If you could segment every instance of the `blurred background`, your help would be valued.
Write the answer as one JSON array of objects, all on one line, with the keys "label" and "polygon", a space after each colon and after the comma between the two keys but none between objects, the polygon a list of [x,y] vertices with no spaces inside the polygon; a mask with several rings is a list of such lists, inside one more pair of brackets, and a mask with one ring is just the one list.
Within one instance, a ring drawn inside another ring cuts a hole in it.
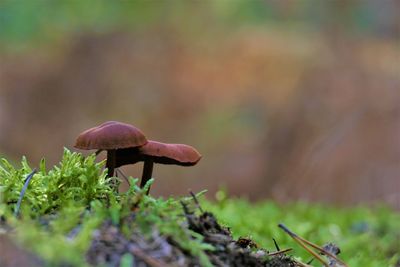
[{"label": "blurred background", "polygon": [[[108,120],[116,120],[133,124],[143,130],[149,139],[173,143],[185,143],[196,147],[204,156],[197,166],[189,167],[155,165],[152,193],[163,196],[187,194],[189,188],[196,192],[208,188],[210,198],[221,187],[231,194],[255,200],[268,198],[280,201],[314,201],[348,205],[383,202],[400,209],[400,15],[400,0],[338,0],[332,1],[304,0],[248,1],[244,0],[198,1],[69,1],[4,1],[0,3],[0,154],[16,162],[25,154],[34,167],[45,156],[49,167],[59,161],[64,146],[71,149],[79,132]],[[122,168],[125,174],[140,178],[142,164]]]}]

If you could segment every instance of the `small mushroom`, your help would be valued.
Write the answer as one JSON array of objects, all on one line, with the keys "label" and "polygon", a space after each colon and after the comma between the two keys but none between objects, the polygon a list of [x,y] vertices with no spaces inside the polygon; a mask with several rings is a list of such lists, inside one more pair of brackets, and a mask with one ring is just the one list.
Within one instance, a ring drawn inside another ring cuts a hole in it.
[{"label": "small mushroom", "polygon": [[147,140],[143,133],[137,128],[131,125],[115,121],[109,121],[97,126],[89,129],[81,133],[76,140],[75,147],[80,149],[89,150],[94,149],[107,151],[107,159],[106,166],[108,169],[108,177],[112,177],[114,174],[114,170],[116,167],[116,152],[122,149],[134,149],[146,144]]},{"label": "small mushroom", "polygon": [[147,144],[137,148],[131,148],[118,150],[116,154],[116,166],[118,167],[124,165],[136,163],[140,161],[144,161],[144,165],[143,169],[142,178],[140,185],[143,188],[149,179],[151,179],[154,163],[179,165],[182,166],[194,166],[201,158],[200,153],[194,148],[190,146],[182,144],[168,144],[149,140]]}]

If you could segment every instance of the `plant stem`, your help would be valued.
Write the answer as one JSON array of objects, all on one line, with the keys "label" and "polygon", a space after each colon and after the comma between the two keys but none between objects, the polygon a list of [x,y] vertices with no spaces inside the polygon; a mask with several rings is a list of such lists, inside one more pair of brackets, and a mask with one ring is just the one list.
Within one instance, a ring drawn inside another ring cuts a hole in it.
[{"label": "plant stem", "polygon": [[[143,170],[142,177],[140,185],[140,186],[142,189],[151,178],[152,176],[152,174],[154,162],[152,158],[147,158],[146,160],[145,158]],[[148,194],[150,190],[150,186],[147,192],[147,194]]]}]

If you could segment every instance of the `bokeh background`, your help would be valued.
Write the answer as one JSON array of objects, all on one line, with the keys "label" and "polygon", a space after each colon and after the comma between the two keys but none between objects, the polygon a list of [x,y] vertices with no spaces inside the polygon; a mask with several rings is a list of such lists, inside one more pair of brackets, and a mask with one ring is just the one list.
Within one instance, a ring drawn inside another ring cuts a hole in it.
[{"label": "bokeh background", "polygon": [[[116,120],[134,124],[145,132],[148,138],[165,142],[190,144],[202,152],[203,158],[197,166],[189,168],[156,165],[154,172],[156,180],[152,190],[155,195],[186,195],[189,188],[196,191],[208,188],[210,198],[221,187],[230,193],[254,200],[269,198],[279,201],[317,201],[343,205],[368,204],[382,201],[400,209],[400,15],[400,0],[336,0],[332,1],[304,0],[248,1],[244,0],[192,1],[86,1],[70,0],[48,1],[4,1],[0,3],[0,154],[17,162],[25,154],[34,167],[45,156],[49,166],[59,161],[64,146],[73,150],[74,140],[80,132],[108,120]],[[141,174],[142,164],[123,168],[124,173],[137,177]]]}]

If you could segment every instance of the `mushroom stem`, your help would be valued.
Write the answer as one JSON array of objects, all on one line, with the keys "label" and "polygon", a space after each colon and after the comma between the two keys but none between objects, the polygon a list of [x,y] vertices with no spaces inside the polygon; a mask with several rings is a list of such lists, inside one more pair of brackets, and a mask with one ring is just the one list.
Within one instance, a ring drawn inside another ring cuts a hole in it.
[{"label": "mushroom stem", "polygon": [[108,177],[112,177],[114,174],[115,165],[116,161],[116,150],[112,149],[114,150],[107,150],[107,159],[106,166],[108,170],[108,174],[107,175]]},{"label": "mushroom stem", "polygon": [[[115,166],[116,162],[116,150],[114,149],[110,150],[107,150],[107,156],[106,167],[108,170],[107,177],[113,177],[114,175]],[[113,182],[112,186],[115,188],[117,187],[116,182]]]},{"label": "mushroom stem", "polygon": [[[153,169],[154,161],[152,158],[147,158],[146,160],[145,158],[143,170],[142,177],[140,185],[140,186],[142,189],[151,178]],[[150,190],[150,186],[147,193],[148,194]]]}]

